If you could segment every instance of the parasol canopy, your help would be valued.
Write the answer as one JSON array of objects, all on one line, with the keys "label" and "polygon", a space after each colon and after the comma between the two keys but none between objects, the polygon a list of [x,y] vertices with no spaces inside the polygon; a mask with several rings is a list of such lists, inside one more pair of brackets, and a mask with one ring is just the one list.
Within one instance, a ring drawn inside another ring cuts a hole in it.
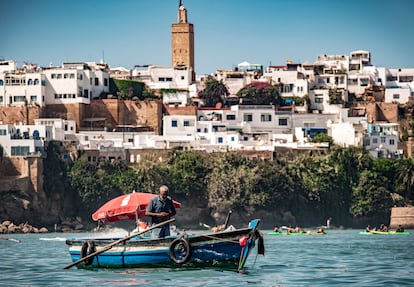
[{"label": "parasol canopy", "polygon": [[[125,194],[108,201],[92,214],[92,219],[96,221],[100,220],[105,221],[113,222],[125,220],[137,220],[144,217],[147,206],[150,201],[153,197],[157,196],[157,194],[146,193],[140,192],[132,192],[134,193]],[[173,201],[175,208],[179,208],[182,204],[174,200]]]}]

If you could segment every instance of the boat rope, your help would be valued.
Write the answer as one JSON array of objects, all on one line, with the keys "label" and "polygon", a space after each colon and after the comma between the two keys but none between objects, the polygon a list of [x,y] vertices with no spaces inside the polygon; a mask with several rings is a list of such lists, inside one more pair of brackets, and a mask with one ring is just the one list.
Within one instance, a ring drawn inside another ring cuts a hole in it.
[{"label": "boat rope", "polygon": [[260,253],[256,253],[256,255],[252,265],[251,268],[252,270],[254,268],[257,258],[259,254]]}]

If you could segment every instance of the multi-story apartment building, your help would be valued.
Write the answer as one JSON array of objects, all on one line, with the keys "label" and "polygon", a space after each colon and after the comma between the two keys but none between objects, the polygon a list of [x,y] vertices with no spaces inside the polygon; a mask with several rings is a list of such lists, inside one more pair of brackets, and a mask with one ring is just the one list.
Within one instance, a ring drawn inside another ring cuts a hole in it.
[{"label": "multi-story apartment building", "polygon": [[52,104],[90,103],[90,99],[99,98],[101,95],[109,92],[109,76],[107,64],[87,63],[65,63],[60,67],[41,68],[34,65],[26,65],[20,69],[11,61],[7,61],[9,64],[6,69],[4,64],[2,69],[0,69],[0,106],[8,106],[33,104],[42,107]]}]

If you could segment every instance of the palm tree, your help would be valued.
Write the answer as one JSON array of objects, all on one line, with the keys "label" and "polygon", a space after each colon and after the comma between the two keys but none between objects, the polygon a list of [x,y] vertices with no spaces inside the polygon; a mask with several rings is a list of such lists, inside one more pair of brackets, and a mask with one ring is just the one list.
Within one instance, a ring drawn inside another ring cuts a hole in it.
[{"label": "palm tree", "polygon": [[204,106],[209,107],[215,107],[217,103],[219,103],[223,104],[229,93],[227,88],[222,81],[218,81],[214,78],[213,77],[209,77],[206,81],[205,87],[203,90],[199,92],[198,96],[204,101]]},{"label": "palm tree", "polygon": [[403,158],[396,161],[396,170],[397,188],[399,187],[403,189],[404,198],[408,204],[410,200],[412,195],[412,191],[414,186],[414,158],[410,157],[408,158]]}]

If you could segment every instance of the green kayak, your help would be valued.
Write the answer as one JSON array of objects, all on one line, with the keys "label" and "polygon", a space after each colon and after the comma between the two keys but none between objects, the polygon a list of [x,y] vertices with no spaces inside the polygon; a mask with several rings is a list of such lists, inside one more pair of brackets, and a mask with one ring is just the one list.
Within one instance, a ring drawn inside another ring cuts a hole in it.
[{"label": "green kayak", "polygon": [[359,234],[366,235],[407,235],[411,233],[407,231],[402,232],[390,231],[386,232],[382,231],[368,231],[370,232],[364,231],[360,231]]},{"label": "green kayak", "polygon": [[282,235],[295,236],[299,236],[316,235],[324,235],[327,233],[325,232],[288,232],[290,233],[284,232],[272,232],[274,231],[266,233],[269,235],[279,235],[284,236]]}]

